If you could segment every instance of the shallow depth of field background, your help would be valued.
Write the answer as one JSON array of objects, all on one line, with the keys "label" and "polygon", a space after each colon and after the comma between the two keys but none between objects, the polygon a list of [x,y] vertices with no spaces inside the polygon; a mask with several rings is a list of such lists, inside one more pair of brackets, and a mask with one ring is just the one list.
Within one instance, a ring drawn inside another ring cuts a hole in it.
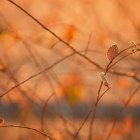
[{"label": "shallow depth of field background", "polygon": [[[95,66],[90,64],[82,58],[75,54],[38,76],[28,81],[0,99],[0,118],[4,119],[6,124],[15,124],[29,126],[41,130],[41,116],[44,105],[47,99],[52,95],[47,104],[45,112],[45,117],[43,125],[45,129],[45,132],[57,140],[71,140],[74,134],[81,124],[91,105],[95,102],[100,81],[98,74],[102,71]],[[30,13],[51,30],[66,41],[70,43],[76,50],[86,55],[95,62],[105,68],[109,61],[106,57],[106,53],[109,46],[115,43],[118,44],[120,50],[130,46],[129,42],[133,40],[137,43],[140,43],[140,16],[139,12],[140,4],[139,0],[131,1],[133,0],[109,0],[105,1],[101,0],[97,1],[93,0],[20,0],[13,0],[16,2]],[[13,86],[44,69],[48,67],[54,63],[72,52],[69,48],[48,32],[43,29],[34,21],[24,13],[6,0],[1,0],[0,3],[0,94],[2,94]],[[93,136],[94,140],[103,140],[109,131],[115,118],[123,107],[125,103],[139,83],[130,78],[113,74],[108,74],[107,77],[110,84],[111,88],[103,97],[100,102],[98,107],[93,130]],[[139,132],[140,128],[140,96],[138,91],[132,99],[128,106],[118,121],[110,139],[117,140],[140,140]],[[30,140],[32,139],[39,140],[44,138],[35,132],[16,128],[0,128],[0,140]],[[136,74],[140,79],[140,55],[137,53],[122,61],[112,68],[112,70],[129,74]],[[81,131],[80,136],[81,140],[86,140],[88,135],[89,127],[88,120]],[[85,51],[87,47],[87,45],[89,50]]]}]

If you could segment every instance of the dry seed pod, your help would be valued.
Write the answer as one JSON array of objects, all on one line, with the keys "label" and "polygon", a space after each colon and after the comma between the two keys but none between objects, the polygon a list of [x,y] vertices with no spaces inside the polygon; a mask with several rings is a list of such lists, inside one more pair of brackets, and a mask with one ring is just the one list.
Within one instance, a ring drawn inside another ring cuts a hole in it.
[{"label": "dry seed pod", "polygon": [[111,61],[117,56],[119,51],[119,46],[118,48],[117,44],[112,45],[108,50],[107,53],[107,58]]},{"label": "dry seed pod", "polygon": [[132,44],[134,46],[132,50],[132,52],[136,52],[137,48],[136,47],[136,43],[134,41],[130,41],[129,44]]},{"label": "dry seed pod", "polygon": [[103,85],[109,88],[109,85],[107,81],[106,81],[102,84],[105,84]]},{"label": "dry seed pod", "polygon": [[134,46],[132,50],[132,52],[135,52],[140,51],[139,47],[138,49],[136,43],[133,41],[129,42],[129,44],[132,44]]},{"label": "dry seed pod", "polygon": [[130,41],[129,44],[132,44],[134,47],[135,49],[137,45],[136,44],[134,41]]},{"label": "dry seed pod", "polygon": [[109,84],[106,77],[104,72],[99,73],[98,75],[103,82],[104,86],[108,87],[109,89]]}]

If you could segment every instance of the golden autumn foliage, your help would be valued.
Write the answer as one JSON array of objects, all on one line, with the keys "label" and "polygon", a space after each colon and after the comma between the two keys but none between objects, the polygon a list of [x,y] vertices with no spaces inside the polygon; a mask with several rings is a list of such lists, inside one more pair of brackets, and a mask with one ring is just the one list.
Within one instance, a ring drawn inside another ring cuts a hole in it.
[{"label": "golden autumn foliage", "polygon": [[70,106],[74,106],[80,101],[82,97],[83,87],[83,81],[81,77],[79,77],[81,76],[75,73],[71,73],[73,74],[69,74],[64,77],[63,81],[63,85],[61,91],[61,93],[64,98],[66,98],[66,99]]},{"label": "golden autumn foliage", "polygon": [[72,25],[68,26],[68,28],[66,30],[65,36],[64,36],[67,42],[70,43],[76,36],[76,31],[77,33],[76,28],[74,25]]}]

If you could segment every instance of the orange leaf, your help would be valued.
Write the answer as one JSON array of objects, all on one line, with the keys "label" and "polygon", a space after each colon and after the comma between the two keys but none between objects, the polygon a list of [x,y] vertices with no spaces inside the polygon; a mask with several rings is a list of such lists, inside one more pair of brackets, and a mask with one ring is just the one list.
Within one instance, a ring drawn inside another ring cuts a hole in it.
[{"label": "orange leaf", "polygon": [[108,49],[107,54],[107,58],[111,61],[118,55],[119,49],[117,45],[115,44],[113,45]]},{"label": "orange leaf", "polygon": [[76,27],[74,25],[70,25],[67,30],[66,33],[65,37],[68,43],[69,43],[74,39],[76,32]]},{"label": "orange leaf", "polygon": [[64,77],[64,79],[63,88],[62,86],[61,93],[62,95],[67,101],[71,107],[75,106],[81,98],[83,89],[83,83],[81,77],[77,74],[70,74]]},{"label": "orange leaf", "polygon": [[127,116],[124,121],[124,125],[123,132],[124,135],[127,135],[132,132],[133,128],[133,120],[131,116]]},{"label": "orange leaf", "polygon": [[132,84],[130,79],[122,77],[118,78],[118,79],[116,83],[119,88],[125,89],[130,87],[131,85]]}]

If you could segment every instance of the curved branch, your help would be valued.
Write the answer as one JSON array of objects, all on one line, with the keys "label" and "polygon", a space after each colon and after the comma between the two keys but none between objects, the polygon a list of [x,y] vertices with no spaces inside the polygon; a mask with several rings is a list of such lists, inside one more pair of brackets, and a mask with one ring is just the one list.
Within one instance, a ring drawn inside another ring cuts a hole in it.
[{"label": "curved branch", "polygon": [[111,136],[112,132],[114,129],[118,120],[119,120],[121,115],[128,105],[134,96],[139,90],[140,89],[140,85],[138,85],[138,86],[133,92],[130,96],[122,109],[117,116],[112,125],[108,134],[107,133],[107,138],[106,136],[105,140],[109,140]]},{"label": "curved branch", "polygon": [[70,57],[76,53],[72,53],[70,54],[55,62],[53,64],[39,72],[31,76],[19,83],[8,90],[2,94],[0,95],[0,99],[1,98],[6,95],[11,91],[22,85],[32,79],[47,71],[48,70],[49,70],[56,65]]},{"label": "curved branch", "polygon": [[55,140],[53,139],[48,135],[45,133],[38,130],[37,129],[25,126],[15,125],[3,125],[1,126],[0,127],[3,128],[18,128],[30,130],[34,131],[41,134],[42,135],[50,139],[51,140]]},{"label": "curved branch", "polygon": [[69,50],[70,49],[75,53],[83,58],[90,63],[94,65],[98,68],[102,70],[103,70],[103,67],[102,67],[98,64],[92,60],[90,58],[79,52],[72,46],[68,43],[55,33],[51,30],[48,28],[43,24],[36,18],[33,16],[23,8],[19,5],[13,1],[11,0],[7,0],[7,1],[16,6],[16,7],[22,11],[32,19],[39,25],[44,29],[47,31],[60,41],[67,46],[68,46]]}]

